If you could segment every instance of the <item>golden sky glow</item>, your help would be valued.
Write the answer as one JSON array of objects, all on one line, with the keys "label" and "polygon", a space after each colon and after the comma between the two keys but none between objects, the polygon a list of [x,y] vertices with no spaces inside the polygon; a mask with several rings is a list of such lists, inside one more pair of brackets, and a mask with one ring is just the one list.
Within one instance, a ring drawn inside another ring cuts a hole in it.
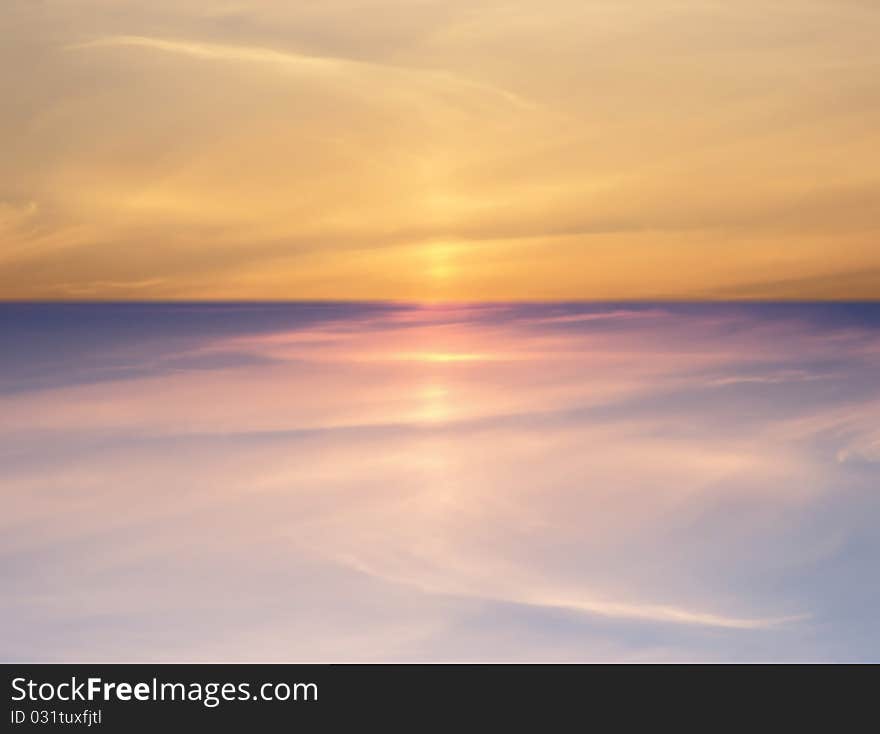
[{"label": "golden sky glow", "polygon": [[83,299],[332,298],[469,299],[684,298],[880,298],[880,6],[872,0],[543,0],[325,0],[314,2],[207,0],[6,0],[0,25],[0,135],[0,297]]}]

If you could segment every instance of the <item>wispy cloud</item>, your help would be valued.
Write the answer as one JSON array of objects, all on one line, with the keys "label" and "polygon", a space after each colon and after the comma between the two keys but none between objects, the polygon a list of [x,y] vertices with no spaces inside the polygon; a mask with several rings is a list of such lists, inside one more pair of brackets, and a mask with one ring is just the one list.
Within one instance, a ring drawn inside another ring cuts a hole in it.
[{"label": "wispy cloud", "polygon": [[[9,58],[0,71],[8,102],[0,119],[0,134],[16,143],[0,173],[0,196],[19,212],[0,211],[0,298],[111,298],[453,300],[875,298],[878,293],[876,134],[878,127],[876,12],[865,3],[800,0],[775,5],[749,0],[730,6],[699,0],[674,5],[658,0],[615,6],[597,0],[502,4],[470,1],[294,4],[260,0],[234,8],[208,0],[140,5],[85,0],[43,12],[35,3],[17,3],[0,33]],[[37,213],[21,218],[32,201]]]},{"label": "wispy cloud", "polygon": [[[81,306],[18,310],[31,329],[15,330],[15,349],[30,369],[7,362],[0,368],[2,461],[4,583],[14,590],[0,613],[15,639],[14,654],[32,659],[42,643],[73,627],[98,658],[161,656],[186,649],[194,660],[247,649],[264,659],[701,659],[863,659],[873,654],[877,622],[852,623],[853,609],[872,608],[861,575],[876,564],[876,459],[877,453],[876,308],[842,316],[831,307],[583,306],[444,307],[269,304],[258,306]],[[206,604],[223,617],[226,643],[193,631]],[[418,349],[427,354],[524,354],[528,359],[397,359]],[[155,638],[155,619],[174,620],[175,636],[145,651],[131,640]],[[55,362],[46,351],[46,335],[85,344]],[[481,624],[478,640],[460,636],[462,627]],[[50,655],[77,657],[69,642]],[[846,583],[828,571],[846,565]]]},{"label": "wispy cloud", "polygon": [[308,74],[347,75],[353,84],[358,84],[358,72],[377,73],[407,81],[434,85],[438,90],[443,87],[453,91],[458,90],[481,93],[520,108],[533,109],[535,105],[508,91],[461,77],[446,71],[378,63],[343,57],[307,55],[257,46],[244,46],[141,36],[120,35],[97,39],[88,42],[67,46],[71,50],[120,47],[140,48],[177,54],[201,59],[262,64],[275,70]]}]

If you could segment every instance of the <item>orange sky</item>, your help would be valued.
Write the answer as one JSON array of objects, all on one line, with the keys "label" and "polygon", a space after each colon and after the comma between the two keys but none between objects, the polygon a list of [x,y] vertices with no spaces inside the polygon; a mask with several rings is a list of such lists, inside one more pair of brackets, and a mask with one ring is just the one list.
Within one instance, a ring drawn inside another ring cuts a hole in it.
[{"label": "orange sky", "polygon": [[740,0],[544,0],[331,0],[292,3],[279,0],[158,0],[148,3],[113,0],[7,1],[0,26],[0,133],[5,144],[0,169],[0,299],[402,298],[408,299],[779,298],[880,298],[880,86],[880,6],[871,0]]}]

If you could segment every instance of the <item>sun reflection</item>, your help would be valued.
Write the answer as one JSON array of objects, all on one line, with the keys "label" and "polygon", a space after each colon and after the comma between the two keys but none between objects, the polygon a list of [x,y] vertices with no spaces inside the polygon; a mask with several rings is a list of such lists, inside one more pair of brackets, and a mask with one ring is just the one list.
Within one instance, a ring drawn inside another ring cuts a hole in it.
[{"label": "sun reflection", "polygon": [[484,361],[490,359],[489,355],[477,353],[455,352],[415,352],[413,353],[405,353],[398,355],[400,359],[422,362],[435,363],[467,362],[476,361]]},{"label": "sun reflection", "polygon": [[419,414],[420,420],[433,423],[446,421],[451,417],[452,413],[451,404],[449,398],[450,392],[446,386],[435,384],[429,384],[422,388],[420,393],[421,403]]}]

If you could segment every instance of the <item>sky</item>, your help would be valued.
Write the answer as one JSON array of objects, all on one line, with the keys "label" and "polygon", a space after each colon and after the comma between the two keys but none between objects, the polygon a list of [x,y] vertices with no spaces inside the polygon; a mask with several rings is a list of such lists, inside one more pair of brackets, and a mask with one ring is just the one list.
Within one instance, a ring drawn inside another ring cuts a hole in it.
[{"label": "sky", "polygon": [[0,659],[37,661],[877,661],[880,657],[878,460],[880,455],[880,307],[868,304],[526,304],[418,305],[326,303],[285,304],[7,304],[0,306],[0,588]]},{"label": "sky", "polygon": [[0,300],[373,299],[490,301],[592,299],[873,299],[880,297],[880,250],[877,246],[880,155],[880,6],[873,0],[542,0],[331,0],[291,2],[280,0],[4,0],[0,28]]}]

